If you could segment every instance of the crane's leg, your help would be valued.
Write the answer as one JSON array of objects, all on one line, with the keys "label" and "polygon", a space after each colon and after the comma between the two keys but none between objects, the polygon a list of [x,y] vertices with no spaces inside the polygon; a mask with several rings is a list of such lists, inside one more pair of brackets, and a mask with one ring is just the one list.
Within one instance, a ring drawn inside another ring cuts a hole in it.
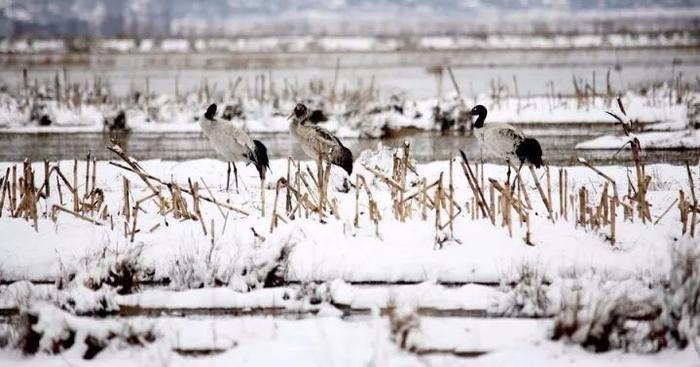
[{"label": "crane's leg", "polygon": [[260,180],[261,201],[261,217],[265,218],[265,176],[263,175]]},{"label": "crane's leg", "polygon": [[319,154],[317,160],[317,178],[319,193],[319,201],[318,205],[319,213],[319,219],[322,220],[324,208],[325,200],[324,178],[323,167],[323,158],[321,154]]},{"label": "crane's leg", "polygon": [[[238,177],[237,174],[238,173],[237,168],[235,162],[235,161],[232,162],[234,173],[235,183],[236,189],[236,193],[239,193]],[[228,190],[228,185],[227,188]]]},{"label": "crane's leg", "polygon": [[511,168],[510,161],[508,160],[506,160],[507,166],[508,164],[507,175],[506,184],[509,184],[510,180]]},{"label": "crane's leg", "polygon": [[231,171],[231,162],[227,162],[227,174],[226,189],[227,193],[229,190],[230,177]]}]

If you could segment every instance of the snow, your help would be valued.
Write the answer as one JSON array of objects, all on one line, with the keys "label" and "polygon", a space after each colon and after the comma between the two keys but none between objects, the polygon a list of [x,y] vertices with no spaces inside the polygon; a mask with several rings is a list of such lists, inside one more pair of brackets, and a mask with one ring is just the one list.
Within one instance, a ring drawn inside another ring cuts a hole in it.
[{"label": "snow", "polygon": [[129,52],[134,50],[136,43],[133,39],[104,39],[99,42],[97,49],[101,51],[116,52],[120,52],[124,53]]},{"label": "snow", "polygon": [[[502,292],[496,288],[488,286],[471,284],[458,287],[447,287],[429,282],[413,285],[391,286],[372,286],[352,285],[340,279],[336,279],[322,286],[322,292],[328,295],[325,301],[359,310],[367,310],[383,308],[393,305],[398,305],[416,308],[429,308],[439,310],[467,310],[486,311],[495,304],[501,302]],[[302,310],[309,307],[302,302],[303,293],[300,289],[292,287],[261,289],[249,292],[237,292],[227,288],[209,288],[180,291],[166,290],[145,290],[141,293],[116,297],[115,302],[120,306],[151,308],[197,309],[202,308],[229,308],[282,307],[288,310]],[[6,308],[13,307],[10,303]]]},{"label": "snow", "polygon": [[[551,98],[543,96],[495,99],[483,94],[473,98],[459,99],[453,96],[440,100],[434,98],[407,100],[398,94],[387,101],[380,100],[358,105],[351,101],[341,101],[331,104],[322,96],[312,96],[306,101],[312,109],[321,108],[328,117],[328,121],[319,124],[341,137],[383,137],[390,131],[400,131],[404,129],[438,130],[442,127],[434,118],[435,105],[439,105],[442,113],[455,120],[467,124],[469,120],[468,112],[474,104],[484,104],[488,109],[487,123],[510,123],[536,127],[548,124],[564,125],[567,132],[590,134],[589,128],[607,126],[613,130],[613,120],[604,112],[616,108],[616,101],[598,98],[583,104],[571,97]],[[115,117],[119,110],[125,110],[128,128],[135,132],[200,132],[198,119],[211,101],[202,101],[201,95],[191,93],[180,99],[168,94],[152,96],[147,114],[143,101],[121,107],[98,104],[85,104],[78,107],[71,107],[52,101],[41,102],[44,111],[54,122],[49,126],[39,126],[37,121],[32,121],[29,109],[22,107],[21,98],[0,93],[0,132],[21,133],[99,132],[104,130],[103,120]],[[628,92],[623,99],[630,119],[647,131],[659,131],[649,137],[654,140],[664,140],[657,146],[666,148],[697,147],[695,133],[685,133],[689,125],[689,109],[687,104],[669,104],[667,100],[659,98],[658,92],[651,97]],[[233,98],[225,94],[222,98],[220,110],[228,105],[240,107],[243,117],[234,117],[233,123],[253,134],[288,133],[287,116],[297,102],[291,99],[264,101],[253,98]],[[608,148],[618,142],[607,137],[580,144],[580,148]]]},{"label": "snow", "polygon": [[669,39],[660,37],[649,37],[645,35],[619,34],[601,35],[590,34],[543,36],[510,34],[506,35],[500,34],[490,34],[482,37],[446,36],[428,36],[419,38],[417,42],[419,48],[436,50],[455,49],[570,49],[600,47],[611,47],[615,48],[630,47],[681,46],[695,44],[695,40],[689,34],[679,34]]},{"label": "snow", "polygon": [[121,296],[116,300],[120,306],[137,306],[147,308],[188,308],[192,309],[204,307],[209,308],[235,308],[268,307],[287,306],[295,301],[288,302],[294,295],[294,291],[287,289],[279,288],[263,289],[252,292],[242,293],[226,288],[210,288],[208,289],[196,289],[183,291],[149,290],[138,294]]},{"label": "snow", "polygon": [[[433,226],[418,220],[402,223],[392,218],[389,194],[385,185],[357,163],[355,170],[367,178],[385,219],[378,227],[381,238],[374,236],[374,229],[366,215],[361,216],[361,226],[355,229],[350,221],[354,213],[354,192],[332,194],[339,200],[341,219],[322,224],[312,219],[299,219],[283,225],[267,238],[268,249],[292,248],[287,274],[289,280],[404,281],[475,281],[498,282],[501,274],[526,260],[533,261],[542,266],[548,277],[574,270],[597,269],[614,278],[624,278],[647,269],[653,274],[668,266],[667,244],[680,230],[672,210],[657,227],[620,221],[617,252],[596,232],[575,227],[573,223],[561,220],[551,224],[543,215],[536,190],[530,186],[530,197],[539,209],[532,223],[534,247],[523,246],[521,238],[524,233],[517,225],[512,239],[503,229],[485,224],[485,220],[471,220],[465,212],[456,220],[455,237],[462,240],[462,245],[450,245],[438,251],[433,248],[435,232]],[[60,214],[55,225],[47,218],[39,218],[39,232],[22,220],[4,217],[0,222],[0,230],[5,234],[0,242],[0,262],[6,276],[34,279],[55,279],[66,268],[81,268],[80,259],[103,248],[116,249],[132,246],[123,237],[117,212],[121,205],[121,175],[131,178],[133,195],[144,196],[145,185],[136,177],[104,162],[97,162],[97,186],[104,189],[110,214],[117,220],[114,231],[108,226],[95,226],[68,215]],[[228,198],[232,205],[249,208],[254,214],[242,219],[237,213],[228,218],[223,236],[217,236],[216,254],[234,259],[238,256],[253,256],[258,246],[249,228],[254,227],[258,233],[267,233],[270,219],[258,218],[260,204],[256,172],[252,166],[239,168],[243,191],[239,194],[217,192],[225,180],[226,166],[219,161],[204,159],[184,162],[145,161],[140,163],[152,175],[186,183],[187,177],[205,180],[220,199]],[[141,259],[156,269],[157,277],[166,275],[178,256],[211,248],[210,239],[204,236],[198,222],[190,221],[164,226],[164,219],[152,212],[139,216],[139,223],[145,230],[160,222],[160,229],[152,233],[141,233],[135,237],[143,247]],[[684,167],[665,165],[652,165],[647,168],[660,190],[650,190],[649,197],[657,211],[664,209],[677,195],[677,189],[688,186]],[[602,179],[586,167],[568,167],[569,179],[576,185],[602,184]],[[286,160],[271,161],[273,176],[267,183],[267,211],[269,216],[274,195],[272,180],[286,173]],[[418,165],[419,172],[431,181],[447,168],[446,161]],[[603,171],[617,180],[620,192],[626,192],[626,170],[620,167],[601,167]],[[471,194],[463,175],[454,175],[458,202],[468,201]],[[217,228],[223,228],[223,220],[214,204],[204,203],[204,218],[217,220]],[[486,177],[503,177],[506,168],[496,165],[485,165]],[[59,163],[65,173],[70,175],[72,162]],[[36,163],[37,182],[41,182],[43,166]],[[4,172],[11,163],[0,163],[0,172]],[[86,166],[82,162],[77,169],[83,173]],[[46,244],[52,244],[52,250],[45,251]],[[238,258],[242,267],[246,260]],[[368,157],[359,161],[372,162]],[[334,169],[334,176],[342,174]]]},{"label": "snow", "polygon": [[[451,318],[447,324],[444,320],[429,317],[421,318],[418,328],[410,332],[411,347],[424,350],[431,348],[464,352],[489,352],[482,357],[461,359],[444,355],[417,356],[399,349],[390,339],[390,326],[387,320],[376,317],[356,320],[344,320],[334,317],[294,320],[254,317],[226,318],[211,320],[166,317],[153,321],[141,318],[118,320],[97,320],[72,316],[54,308],[43,306],[35,309],[41,320],[34,328],[45,332],[42,343],[48,342],[68,329],[76,330],[75,344],[59,357],[70,365],[106,365],[138,366],[144,363],[185,366],[238,365],[265,366],[363,366],[367,365],[398,366],[448,365],[461,366],[502,366],[521,365],[523,361],[544,366],[559,366],[563,364],[575,366],[653,366],[661,364],[692,365],[697,359],[690,347],[683,351],[671,350],[652,355],[638,355],[616,352],[595,354],[586,352],[579,347],[547,341],[545,337],[548,327],[547,320],[492,320],[461,318]],[[86,361],[81,358],[86,349],[84,341],[87,336],[103,338],[111,333],[122,336],[152,330],[155,340],[140,347],[130,347],[123,341],[112,341],[92,360]],[[35,365],[55,365],[57,357],[43,354],[27,358],[11,351],[2,350],[0,354],[4,366]],[[194,358],[180,355],[174,351],[203,351],[214,350],[219,352]]]},{"label": "snow", "polygon": [[383,307],[392,304],[417,308],[481,310],[486,310],[495,302],[499,302],[500,292],[493,287],[471,284],[458,287],[445,287],[429,282],[416,285],[409,285],[393,287],[362,287],[352,286],[339,279],[335,279],[329,285],[331,297],[334,303],[346,305],[359,309],[369,309]]},{"label": "snow", "polygon": [[[649,287],[666,279],[672,260],[671,249],[680,237],[679,210],[672,209],[658,224],[625,221],[617,217],[617,241],[613,247],[605,238],[608,228],[592,230],[561,219],[549,221],[530,176],[523,176],[533,205],[531,229],[533,247],[524,244],[525,227],[514,221],[512,238],[506,229],[463,211],[454,222],[454,241],[436,246],[433,213],[423,222],[417,212],[404,223],[394,218],[388,186],[362,167],[362,163],[390,173],[391,151],[384,148],[359,154],[353,174],[366,177],[382,217],[377,234],[367,215],[367,200],[362,194],[359,228],[353,226],[355,192],[330,191],[338,203],[340,219],[286,218],[282,194],[278,212],[288,221],[270,232],[275,180],[286,175],[286,160],[274,160],[266,187],[266,217],[261,217],[257,174],[254,167],[239,165],[241,193],[224,192],[225,163],[209,159],[178,162],[152,160],[139,163],[152,175],[183,184],[190,178],[207,182],[217,200],[251,211],[249,216],[231,213],[224,219],[215,205],[202,202],[203,223],[215,222],[215,235],[204,234],[199,221],[182,221],[158,214],[154,202],[144,202],[133,244],[123,233],[121,176],[129,177],[134,198],[142,198],[150,193],[138,177],[100,160],[96,184],[105,192],[105,203],[115,225],[98,226],[60,212],[55,222],[40,215],[37,232],[25,219],[9,218],[6,207],[0,220],[0,266],[4,280],[59,280],[56,284],[36,285],[23,281],[0,287],[0,308],[18,307],[40,315],[34,330],[45,332],[40,345],[47,350],[69,330],[75,330],[75,344],[60,356],[72,365],[82,365],[86,336],[114,335],[92,363],[108,365],[117,362],[126,365],[157,361],[178,365],[391,365],[512,365],[526,360],[537,365],[652,365],[663,362],[689,366],[697,358],[691,348],[681,351],[670,349],[647,357],[615,351],[594,355],[575,345],[548,340],[553,320],[516,318],[536,311],[531,304],[519,311],[507,311],[525,290],[505,285],[519,278],[527,267],[542,275],[531,283],[535,289],[547,280],[552,309],[572,289],[592,290],[595,295],[630,294],[630,302],[646,302],[656,296]],[[102,319],[82,315],[126,309],[243,309],[278,308],[300,312],[298,317],[241,316],[179,317],[113,317]],[[441,354],[418,356],[397,346],[389,317],[382,317],[379,310],[392,307],[404,310],[475,310],[496,318],[482,318],[418,316],[406,339],[409,350],[443,350]],[[688,190],[686,167],[658,164],[645,167],[652,180],[648,194],[654,221],[677,196],[679,189]],[[117,294],[118,289],[104,285],[96,289],[87,286],[103,283],[120,261],[133,261],[149,280],[171,279],[170,285],[138,288],[131,294]],[[585,185],[595,197],[604,180],[585,166],[566,167],[572,185]],[[24,358],[14,349],[0,350],[3,365],[56,363],[55,357],[44,353]],[[446,161],[415,165],[419,174],[430,182],[449,169]],[[627,192],[627,167],[598,167],[618,183],[620,194]],[[461,172],[457,172],[454,183],[457,203],[470,202],[472,194]],[[126,342],[129,333],[151,330],[156,340],[137,347]],[[294,283],[275,288],[262,288],[264,280],[277,266],[286,281]],[[503,178],[504,166],[484,165],[485,177]],[[57,201],[54,185],[48,201],[39,200],[40,214]],[[216,354],[192,358],[176,352],[217,350]],[[487,354],[469,360],[456,357],[444,351]],[[61,170],[72,180],[72,162],[62,161]],[[368,311],[359,316],[344,317],[343,308]],[[340,184],[346,174],[334,168],[331,181]],[[37,183],[43,181],[43,164],[34,163]],[[360,282],[417,282],[403,285],[367,285]],[[84,164],[78,165],[79,191],[83,191]],[[552,189],[556,209],[558,187],[554,178]],[[0,173],[15,163],[0,163]],[[408,175],[409,186],[416,182],[418,176]],[[694,182],[699,182],[698,171],[693,167]],[[497,288],[473,282],[502,284]],[[558,167],[551,167],[552,176],[556,178]],[[545,308],[543,315],[550,316],[553,311]]]},{"label": "snow", "polygon": [[377,39],[370,37],[324,37],[318,40],[318,46],[325,51],[365,51],[370,51],[378,49],[375,45]]},{"label": "snow", "polygon": [[178,52],[182,53],[190,51],[189,41],[185,39],[163,39],[161,43],[160,47],[163,52]]},{"label": "snow", "polygon": [[[540,35],[511,33],[507,34],[492,33],[487,35],[421,36],[311,36],[307,35],[212,38],[194,38],[195,50],[202,52],[310,52],[387,52],[403,50],[423,51],[428,50],[463,50],[468,49],[507,50],[519,49],[560,50],[584,49],[596,47],[618,48],[665,47],[696,47],[699,43],[691,32],[675,32],[670,34],[646,34],[624,33],[602,34]],[[142,53],[155,52],[189,52],[189,38],[167,38],[156,44],[150,39],[142,40],[141,47],[135,48],[135,39],[117,38],[105,38],[91,41],[96,50],[120,53],[137,51]],[[57,39],[33,40],[30,45],[24,39],[8,40],[0,50],[7,53],[67,52],[67,46],[63,40]]]},{"label": "snow", "polygon": [[[579,107],[575,98],[559,100],[554,100],[544,97],[535,97],[522,102],[512,98],[498,104],[486,99],[486,105],[489,109],[488,121],[512,123],[527,122],[569,122],[610,123],[611,119],[604,111],[616,108],[616,101],[606,101],[602,98],[596,99],[592,104]],[[687,126],[687,106],[683,104],[670,105],[663,103],[652,104],[647,98],[633,94],[629,94],[623,99],[629,118],[641,123],[674,123],[670,126],[665,125],[665,128],[677,128]],[[485,98],[477,98],[479,102]],[[519,111],[517,105],[521,106]]]},{"label": "snow", "polygon": [[[641,146],[645,149],[684,149],[682,148],[696,149],[700,148],[700,130],[688,130],[686,131],[662,132],[651,132],[635,134],[634,136],[639,140]],[[632,138],[622,135],[618,136],[606,135],[587,141],[575,145],[577,149],[606,149],[617,150],[629,141]]]},{"label": "snow", "polygon": [[3,53],[61,53],[66,51],[67,47],[66,42],[60,39],[33,39],[29,40],[25,39],[4,39],[0,48]]},{"label": "snow", "polygon": [[155,43],[153,39],[141,39],[139,43],[137,48],[139,52],[149,52],[153,50],[155,46]]},{"label": "snow", "polygon": [[[678,205],[674,202],[680,190],[689,193],[686,167],[667,164],[646,165],[652,221],[626,220],[618,211],[616,242],[608,241],[609,225],[594,230],[556,214],[550,220],[528,170],[522,178],[533,205],[528,227],[514,218],[512,234],[497,220],[496,225],[466,210],[474,196],[459,167],[455,165],[455,199],[462,210],[454,221],[454,232],[436,228],[434,210],[422,220],[416,204],[406,222],[395,217],[392,191],[366,167],[391,175],[395,148],[379,144],[377,149],[357,153],[352,178],[334,166],[329,193],[339,210],[320,221],[314,213],[290,218],[284,209],[284,190],[280,191],[277,228],[271,225],[277,179],[287,176],[287,159],[274,160],[260,199],[258,174],[252,166],[238,165],[241,193],[224,191],[226,164],[214,159],[139,162],[146,172],[184,187],[191,180],[200,184],[199,194],[247,211],[249,216],[202,202],[201,222],[159,212],[153,200],[143,201],[137,222],[123,218],[122,179],[130,179],[132,200],[151,195],[141,179],[104,161],[97,162],[97,185],[104,193],[106,218],[89,212],[99,226],[63,212],[50,216],[53,204],[69,208],[72,199],[64,186],[61,200],[53,183],[51,197],[39,199],[37,228],[23,218],[12,218],[6,206],[0,209],[0,360],[2,366],[76,365],[277,366],[615,366],[697,365],[698,354],[691,346],[681,351],[671,344],[659,353],[644,354],[634,347],[594,354],[580,346],[583,325],[574,336],[551,341],[555,323],[569,316],[562,310],[580,301],[580,322],[587,324],[621,298],[630,309],[628,317],[646,317],[660,310],[663,317],[677,317],[685,333],[697,332],[699,326],[689,324],[689,317],[698,317],[685,303],[696,294],[697,283],[679,263],[687,258],[682,249],[697,256],[698,239],[682,235]],[[205,87],[144,97],[131,88],[128,97],[114,95],[87,82],[79,97],[64,94],[62,103],[53,100],[53,71],[29,101],[21,90],[0,85],[0,133],[103,132],[103,122],[124,110],[132,132],[200,132],[198,120],[210,102],[239,107],[243,114],[230,122],[258,136],[288,132],[287,115],[299,100],[329,116],[321,125],[340,137],[383,137],[392,132],[440,130],[433,116],[436,105],[448,117],[468,124],[470,107],[481,103],[489,108],[488,123],[520,124],[529,131],[563,129],[570,134],[617,131],[607,111],[616,109],[616,91],[578,99],[557,84],[559,95],[516,93],[508,80],[498,93],[477,93],[462,82],[462,98],[442,90],[452,90],[444,72],[440,99],[387,94],[372,82],[369,90],[359,77],[356,89],[345,90],[353,82],[342,76],[343,99],[330,98],[330,84],[313,70],[313,78],[299,82],[293,69],[282,82],[265,73],[266,96],[251,96],[251,81],[245,77],[236,91],[221,78],[210,77]],[[173,54],[195,52],[205,58],[234,53],[292,53],[291,57],[339,58],[353,52],[367,58],[444,51],[486,50],[508,54],[530,50],[568,51],[698,48],[698,37],[691,32],[544,36],[514,32],[476,36],[440,36],[449,32],[423,32],[438,36],[336,36],[332,35],[197,38],[105,39],[90,41],[97,53]],[[700,149],[700,130],[692,130],[698,93],[692,90],[678,98],[682,72],[675,87],[650,81],[622,96],[635,136],[644,149]],[[567,169],[571,196],[581,187],[589,189],[589,204],[596,204],[604,179],[588,168],[581,166],[551,167],[553,208],[559,207],[557,170]],[[0,39],[0,54],[69,53],[64,40]],[[173,20],[172,28],[223,33],[246,22],[264,22],[264,18],[234,19],[224,26],[187,16]],[[411,160],[418,173],[407,173],[408,192],[415,192],[422,177],[431,183],[448,170],[447,160],[419,164]],[[354,222],[358,176],[365,177],[382,219],[377,225],[370,220],[368,197],[360,191],[358,226]],[[607,134],[576,145],[578,149],[619,149],[630,137]],[[598,168],[616,181],[620,197],[628,193],[631,167],[607,166]],[[24,356],[16,343],[29,329],[36,333],[38,354]],[[434,86],[394,71],[403,82],[429,96]],[[506,166],[484,164],[485,178],[504,179]],[[52,126],[41,126],[31,117],[32,106],[51,117]],[[78,162],[77,190],[84,192],[85,162]],[[317,19],[324,29],[325,12],[310,12],[299,24]],[[61,161],[61,170],[72,183],[73,161]],[[38,183],[43,182],[43,161],[32,165]],[[31,13],[19,8],[12,10],[14,19],[30,19]],[[584,13],[593,19],[611,20],[614,14]],[[22,162],[0,162],[0,177],[9,168]],[[642,329],[660,326],[635,319],[632,323]],[[92,361],[85,358],[96,342],[100,349]],[[527,15],[534,20],[553,15],[546,11]],[[470,81],[475,70],[463,67],[464,81]],[[691,165],[691,177],[700,183],[700,170]],[[150,0],[138,0],[133,11],[150,5]],[[302,169],[315,170],[313,161],[301,161]],[[131,241],[125,230],[133,225],[138,231]],[[340,14],[337,26],[350,28]],[[252,65],[251,75],[268,66]],[[190,209],[195,205],[190,195],[184,195]],[[102,102],[102,91],[115,98]],[[102,8],[89,13],[99,20]],[[322,87],[307,87],[310,80]],[[544,183],[544,170],[536,171]]]}]

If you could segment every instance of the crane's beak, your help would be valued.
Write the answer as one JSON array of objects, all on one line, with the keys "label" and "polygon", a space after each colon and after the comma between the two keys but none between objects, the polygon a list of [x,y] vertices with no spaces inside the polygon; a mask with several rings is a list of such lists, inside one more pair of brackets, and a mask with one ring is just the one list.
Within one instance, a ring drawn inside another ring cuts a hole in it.
[{"label": "crane's beak", "polygon": [[292,118],[294,115],[294,111],[293,111],[287,116],[287,120],[293,119]]}]

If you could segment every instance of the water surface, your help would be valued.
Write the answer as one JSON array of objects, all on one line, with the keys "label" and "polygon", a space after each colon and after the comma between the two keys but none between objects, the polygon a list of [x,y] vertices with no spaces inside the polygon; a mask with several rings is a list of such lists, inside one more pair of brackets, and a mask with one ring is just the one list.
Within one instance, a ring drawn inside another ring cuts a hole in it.
[{"label": "water surface", "polygon": [[[113,138],[134,157],[140,160],[152,159],[173,160],[182,160],[217,157],[202,133],[128,133],[116,134],[86,133],[21,133],[0,133],[0,161],[20,161],[27,157],[33,160],[58,160],[82,158],[90,153],[95,157],[102,160],[115,158],[113,154],[105,149]],[[476,160],[481,155],[477,140],[469,134],[453,134],[443,135],[438,132],[421,132],[407,136],[385,139],[343,139],[344,144],[353,151],[356,159],[363,150],[376,148],[378,144],[394,147],[401,147],[405,139],[411,142],[413,155],[418,162],[425,162],[448,159],[452,155],[456,155],[461,149]],[[579,142],[591,138],[591,135],[554,135],[550,133],[537,137],[544,149],[544,158],[548,163],[556,165],[576,165],[578,157],[583,157],[596,164],[627,164],[630,160],[629,154],[624,151],[616,155],[610,150],[577,150],[573,147]],[[297,144],[289,134],[267,134],[254,136],[266,144],[271,159],[290,157],[308,159]],[[697,159],[700,150],[653,150],[644,152],[646,163],[671,163],[680,164],[691,158]],[[486,156],[485,162],[499,162]]]}]

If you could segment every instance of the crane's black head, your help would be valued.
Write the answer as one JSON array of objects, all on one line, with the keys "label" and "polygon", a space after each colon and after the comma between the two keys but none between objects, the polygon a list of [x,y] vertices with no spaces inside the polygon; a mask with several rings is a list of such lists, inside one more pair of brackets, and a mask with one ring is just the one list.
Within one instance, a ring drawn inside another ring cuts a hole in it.
[{"label": "crane's black head", "polygon": [[482,105],[476,105],[476,106],[472,108],[471,113],[472,116],[477,116],[477,120],[475,121],[474,126],[475,128],[479,128],[483,127],[484,123],[487,113],[487,109]]},{"label": "crane's black head", "polygon": [[306,116],[308,111],[307,107],[303,104],[302,103],[298,103],[295,107],[290,117],[295,116],[295,117],[300,119]]},{"label": "crane's black head", "polygon": [[532,164],[537,168],[541,167],[543,163],[542,158],[542,149],[539,143],[536,139],[532,138],[526,138],[516,147],[516,154],[522,163],[528,162]]},{"label": "crane's black head", "polygon": [[216,114],[217,109],[217,105],[215,104],[211,104],[207,109],[207,110],[204,115],[205,118],[209,120],[213,120]]}]

